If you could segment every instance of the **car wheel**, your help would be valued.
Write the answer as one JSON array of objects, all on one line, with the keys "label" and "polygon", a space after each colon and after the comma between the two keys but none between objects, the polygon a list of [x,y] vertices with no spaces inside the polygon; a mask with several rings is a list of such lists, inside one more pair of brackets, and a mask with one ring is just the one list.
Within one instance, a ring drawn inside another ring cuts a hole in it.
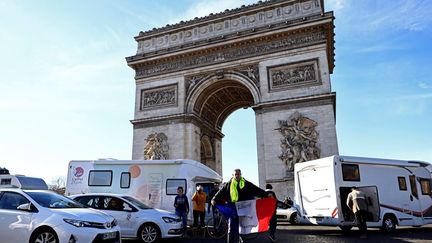
[{"label": "car wheel", "polygon": [[53,230],[48,228],[43,228],[45,229],[41,229],[34,232],[30,240],[30,243],[58,243],[59,241],[57,236]]},{"label": "car wheel", "polygon": [[160,233],[159,229],[156,225],[152,224],[145,224],[141,226],[139,232],[139,239],[143,242],[148,243],[152,243],[158,241],[160,237]]},{"label": "car wheel", "polygon": [[382,224],[381,230],[388,233],[395,231],[396,227],[396,222],[394,218],[390,216],[385,216],[383,222],[383,226]]},{"label": "car wheel", "polygon": [[290,218],[289,220],[290,224],[291,224],[295,225],[299,223],[298,221],[297,214],[295,213],[293,213]]}]

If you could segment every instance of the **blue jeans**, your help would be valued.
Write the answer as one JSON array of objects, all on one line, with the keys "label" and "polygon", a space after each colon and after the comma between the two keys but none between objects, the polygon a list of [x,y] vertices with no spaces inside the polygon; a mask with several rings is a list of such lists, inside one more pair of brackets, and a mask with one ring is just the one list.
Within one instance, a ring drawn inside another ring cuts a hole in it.
[{"label": "blue jeans", "polygon": [[186,233],[187,223],[187,213],[185,212],[177,211],[174,213],[182,219],[182,221],[184,233]]}]

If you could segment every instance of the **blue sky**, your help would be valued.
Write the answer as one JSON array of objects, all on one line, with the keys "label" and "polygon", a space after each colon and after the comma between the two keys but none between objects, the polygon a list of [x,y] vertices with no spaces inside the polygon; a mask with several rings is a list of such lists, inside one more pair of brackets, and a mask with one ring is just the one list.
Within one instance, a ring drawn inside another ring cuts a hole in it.
[{"label": "blue sky", "polygon": [[[8,168],[12,173],[43,177],[49,184],[53,179],[66,176],[67,162],[74,159],[88,159],[107,158],[130,159],[132,147],[132,127],[129,122],[133,117],[135,83],[133,70],[127,66],[124,58],[136,53],[136,43],[133,39],[139,32],[198,17],[256,2],[249,0],[115,1],[111,0],[81,1],[57,1],[1,0],[0,7],[0,166]],[[432,16],[430,12],[432,1],[366,0],[325,0],[326,11],[335,11],[336,66],[331,77],[333,91],[337,92],[337,132],[340,154],[362,156],[432,161],[432,46]],[[244,176],[257,183],[257,165],[254,111],[241,109],[232,114],[224,124],[223,156],[224,178],[228,177],[234,167],[242,167]]]}]

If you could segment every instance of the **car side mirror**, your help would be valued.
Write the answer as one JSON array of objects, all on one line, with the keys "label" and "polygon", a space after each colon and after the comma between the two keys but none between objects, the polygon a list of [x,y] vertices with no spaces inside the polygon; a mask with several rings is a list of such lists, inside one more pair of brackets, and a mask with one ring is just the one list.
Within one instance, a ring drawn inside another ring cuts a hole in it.
[{"label": "car side mirror", "polygon": [[22,204],[17,207],[18,210],[26,211],[30,212],[34,211],[31,203],[24,203],[26,204]]}]

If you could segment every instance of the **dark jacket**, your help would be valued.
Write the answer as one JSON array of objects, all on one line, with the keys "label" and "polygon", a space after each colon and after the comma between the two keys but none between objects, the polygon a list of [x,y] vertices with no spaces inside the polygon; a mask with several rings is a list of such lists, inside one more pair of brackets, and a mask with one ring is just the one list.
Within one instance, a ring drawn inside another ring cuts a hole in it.
[{"label": "dark jacket", "polygon": [[[245,181],[245,185],[241,190],[239,186],[239,182],[237,187],[239,198],[238,196],[238,201],[252,200],[256,197],[265,197],[267,196],[267,192],[266,192],[262,189],[256,186],[252,183],[246,180]],[[230,187],[232,179],[230,181],[225,183],[223,186],[216,194],[213,198],[216,202],[216,204],[222,204],[225,198],[228,203],[232,203],[230,193]]]}]

